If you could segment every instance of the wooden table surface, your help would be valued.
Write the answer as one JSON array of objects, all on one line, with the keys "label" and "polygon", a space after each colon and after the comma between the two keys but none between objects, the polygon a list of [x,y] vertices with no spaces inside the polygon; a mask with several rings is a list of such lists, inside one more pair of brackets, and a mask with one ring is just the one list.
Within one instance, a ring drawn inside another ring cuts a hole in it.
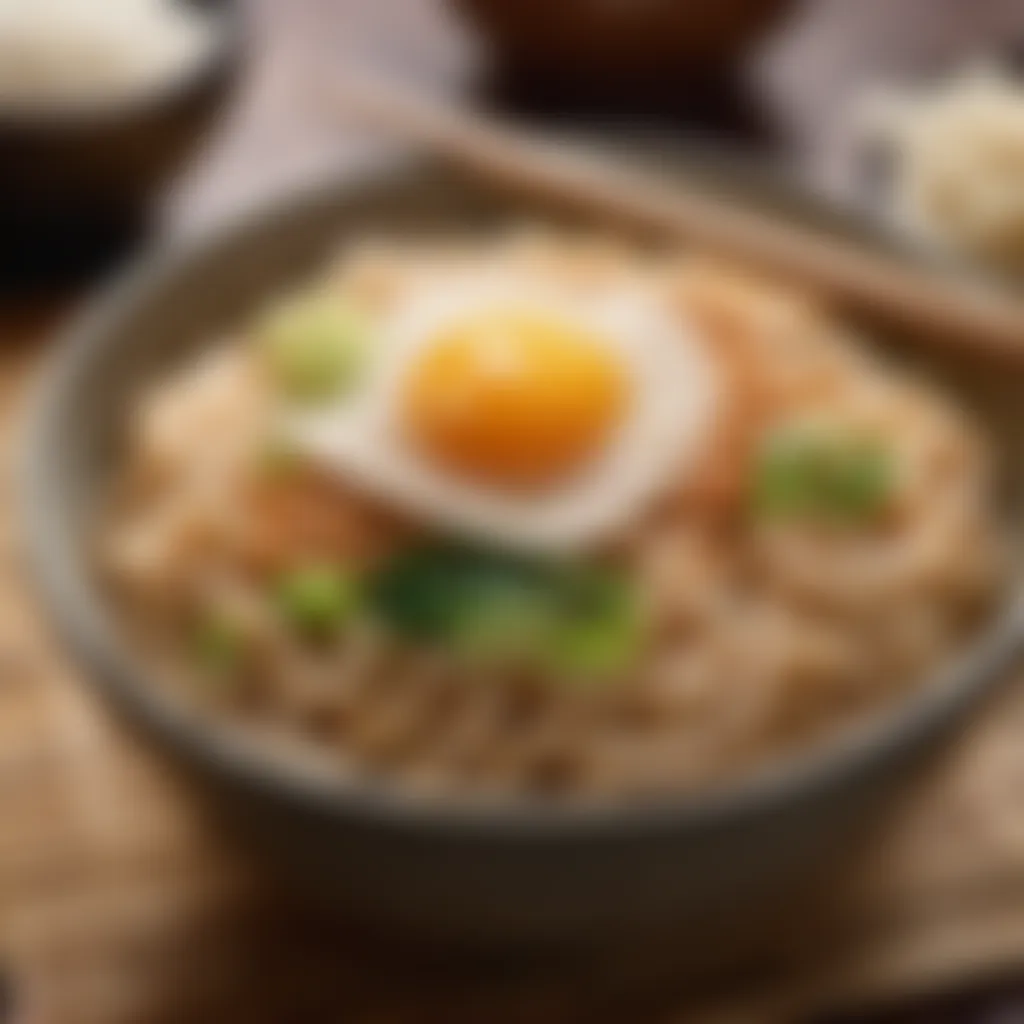
[{"label": "wooden table surface", "polygon": [[[309,101],[319,75],[356,55],[447,93],[477,95],[485,73],[478,48],[447,13],[428,0],[249,0],[254,29],[254,46],[246,82],[225,122],[168,197],[165,209],[164,232],[187,233],[330,168],[355,167],[388,152],[382,143],[334,122]],[[1011,49],[1024,38],[1024,0],[821,0],[803,5],[791,23],[744,69],[744,96],[755,118],[738,123],[729,117],[710,128],[785,159],[795,172],[818,184],[839,180],[844,141],[838,127],[855,94],[877,76],[928,73],[982,48]],[[55,295],[26,307],[21,303],[0,306],[0,333],[5,339],[5,357],[0,370],[0,391],[4,395],[20,381],[78,295]],[[1012,980],[964,995],[847,1020],[886,1022],[1024,1022],[1024,1002]],[[18,800],[9,790],[0,788],[0,812],[13,829],[18,824]],[[682,119],[661,120],[666,130],[685,132],[693,127]],[[17,675],[11,666],[0,665],[0,677]],[[229,1007],[221,1020],[235,1020]]]}]

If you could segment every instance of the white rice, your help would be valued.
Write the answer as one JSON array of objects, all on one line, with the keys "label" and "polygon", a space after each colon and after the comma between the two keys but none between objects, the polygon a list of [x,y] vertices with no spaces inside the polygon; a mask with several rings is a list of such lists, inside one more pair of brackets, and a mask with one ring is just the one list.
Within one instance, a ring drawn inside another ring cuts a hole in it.
[{"label": "white rice", "polygon": [[218,37],[219,21],[208,13],[172,0],[0,0],[0,108],[31,111],[91,107],[124,101],[159,90],[198,67],[209,55]]}]

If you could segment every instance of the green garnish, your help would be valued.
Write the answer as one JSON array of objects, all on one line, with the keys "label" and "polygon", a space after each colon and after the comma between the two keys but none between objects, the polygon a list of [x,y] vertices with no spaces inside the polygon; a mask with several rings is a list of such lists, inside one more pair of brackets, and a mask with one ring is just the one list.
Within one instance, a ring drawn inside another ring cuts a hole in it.
[{"label": "green garnish", "polygon": [[614,573],[457,546],[436,545],[405,551],[376,571],[368,588],[370,609],[390,630],[413,641],[433,643],[470,656],[511,656],[577,674],[603,674],[624,667],[639,642],[639,620],[631,593],[624,580]]},{"label": "green garnish", "polygon": [[295,630],[311,638],[326,639],[333,635],[352,618],[358,607],[358,591],[355,581],[343,571],[327,566],[310,566],[287,573],[279,582],[277,588],[277,603],[284,617]]},{"label": "green garnish", "polygon": [[429,545],[403,551],[378,569],[370,583],[369,596],[372,610],[395,632],[415,640],[451,640],[464,636],[486,635],[497,631],[502,622],[530,619],[538,588],[542,584],[536,565],[514,558],[457,546]]},{"label": "green garnish", "polygon": [[552,626],[548,653],[550,664],[567,673],[602,674],[617,671],[626,667],[640,645],[642,621],[636,595],[620,575],[596,570],[583,570],[567,578],[561,588],[558,613]]},{"label": "green garnish", "polygon": [[533,609],[535,587],[532,568],[514,561],[482,554],[463,547],[430,546],[404,551],[380,568],[370,584],[371,610],[394,632],[415,642],[431,642],[477,654],[493,653],[495,648],[530,643],[535,628]]},{"label": "green garnish", "polygon": [[200,667],[211,674],[221,676],[228,674],[238,667],[244,653],[245,639],[242,630],[225,616],[212,612],[207,614],[195,625],[192,640],[192,649],[195,660]]},{"label": "green garnish", "polygon": [[259,329],[267,362],[274,379],[286,395],[297,401],[313,403],[332,397],[352,384],[362,363],[366,348],[367,327],[361,316],[337,296],[320,294],[296,299],[272,313]]},{"label": "green garnish", "polygon": [[757,512],[770,517],[805,517],[837,521],[859,521],[869,518],[882,509],[892,494],[894,482],[894,468],[891,451],[875,438],[849,434],[819,426],[807,425],[782,428],[769,437],[761,453],[755,472],[753,502]]}]

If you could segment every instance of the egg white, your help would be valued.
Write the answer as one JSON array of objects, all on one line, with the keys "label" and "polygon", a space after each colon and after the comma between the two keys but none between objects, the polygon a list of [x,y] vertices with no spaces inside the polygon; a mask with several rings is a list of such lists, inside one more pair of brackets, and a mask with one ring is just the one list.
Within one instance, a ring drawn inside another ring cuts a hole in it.
[{"label": "egg white", "polygon": [[[291,419],[291,436],[307,455],[375,497],[446,534],[508,548],[541,553],[564,553],[596,544],[628,525],[669,480],[678,481],[698,455],[718,407],[719,382],[712,359],[697,334],[651,292],[636,287],[582,301],[551,289],[480,281],[411,295],[379,325],[374,354],[356,391],[323,408]],[[481,483],[431,461],[402,437],[400,423],[404,387],[418,357],[449,325],[488,310],[515,308],[576,324],[609,348],[630,379],[631,402],[602,452],[578,471],[540,490],[512,491]]]}]

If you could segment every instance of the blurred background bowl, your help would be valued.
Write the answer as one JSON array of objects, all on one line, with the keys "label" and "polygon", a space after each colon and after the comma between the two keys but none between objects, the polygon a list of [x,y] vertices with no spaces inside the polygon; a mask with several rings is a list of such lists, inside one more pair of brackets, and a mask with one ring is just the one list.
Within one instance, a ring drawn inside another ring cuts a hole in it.
[{"label": "blurred background bowl", "polygon": [[636,97],[650,103],[659,89],[725,75],[793,5],[793,0],[644,0],[614,3],[595,0],[451,0],[489,42],[503,70],[518,80],[540,82],[556,93],[590,94],[603,100]]},{"label": "blurred background bowl", "polygon": [[122,254],[148,227],[155,197],[202,139],[226,101],[243,60],[244,33],[238,0],[187,0],[217,13],[223,24],[209,53],[181,76],[145,95],[124,97],[80,111],[42,110],[33,113],[0,108],[0,238],[0,290],[12,291],[35,285],[48,285],[92,273]]}]

